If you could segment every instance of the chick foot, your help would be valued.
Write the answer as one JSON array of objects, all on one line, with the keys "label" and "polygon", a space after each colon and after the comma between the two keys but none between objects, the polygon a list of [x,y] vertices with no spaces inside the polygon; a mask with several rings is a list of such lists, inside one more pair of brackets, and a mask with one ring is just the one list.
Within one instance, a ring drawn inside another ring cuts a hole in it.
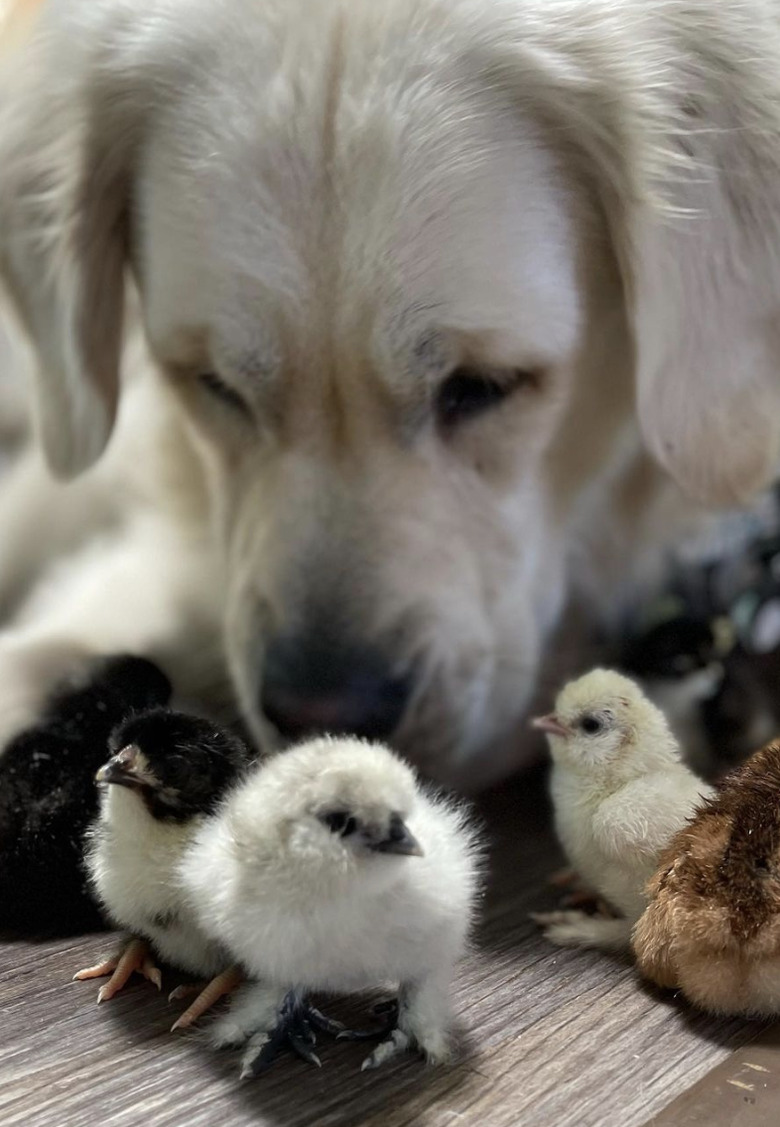
[{"label": "chick foot", "polygon": [[408,999],[405,991],[400,1002],[397,998],[374,1007],[374,1013],[384,1018],[383,1024],[374,1030],[362,1031],[346,1030],[339,1035],[338,1040],[364,1041],[375,1040],[381,1041],[374,1050],[362,1063],[361,1071],[377,1068],[398,1056],[413,1050],[419,1051],[430,1064],[445,1063],[450,1057],[449,1041],[434,1013],[433,1020],[420,1003],[425,997],[417,998],[413,992]]},{"label": "chick foot", "polygon": [[112,957],[97,965],[80,970],[73,976],[73,980],[84,980],[111,975],[110,980],[100,988],[97,1000],[99,1004],[114,997],[126,984],[135,971],[151,982],[160,990],[162,983],[161,972],[154,962],[149,945],[145,940],[132,939],[118,955]]},{"label": "chick foot", "polygon": [[171,1032],[191,1026],[223,997],[232,994],[242,982],[242,976],[237,967],[231,967],[211,980],[202,990],[198,985],[187,984],[178,987],[172,991],[168,998],[169,1002],[180,999],[198,991],[195,999],[173,1024]]},{"label": "chick foot", "polygon": [[288,1049],[315,1067],[321,1067],[321,1062],[314,1050],[316,1039],[315,1030],[337,1037],[344,1031],[343,1025],[326,1017],[317,1009],[298,997],[293,991],[284,996],[279,1012],[277,1023],[271,1030],[257,1033],[251,1037],[242,1060],[241,1079],[256,1077],[268,1070],[281,1052]]},{"label": "chick foot", "polygon": [[544,937],[558,946],[597,948],[604,950],[618,951],[630,949],[632,922],[624,918],[608,918],[591,916],[581,911],[565,910],[542,913],[531,913],[531,919],[544,929]]}]

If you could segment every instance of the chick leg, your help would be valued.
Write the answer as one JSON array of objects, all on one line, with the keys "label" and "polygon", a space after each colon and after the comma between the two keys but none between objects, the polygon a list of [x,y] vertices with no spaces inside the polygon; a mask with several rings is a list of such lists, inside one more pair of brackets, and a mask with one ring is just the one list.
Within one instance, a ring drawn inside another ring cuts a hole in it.
[{"label": "chick leg", "polygon": [[242,1060],[241,1078],[254,1077],[267,1070],[282,1050],[290,1049],[309,1063],[319,1067],[321,1062],[314,1052],[315,1030],[337,1037],[344,1029],[343,1025],[328,1018],[294,991],[286,991],[260,983],[253,983],[238,991],[227,1015],[213,1024],[211,1035],[212,1043],[219,1048],[247,1044]]},{"label": "chick leg", "polygon": [[233,997],[227,1014],[215,1021],[210,1029],[210,1038],[214,1046],[218,1048],[239,1046],[243,1044],[258,1032],[266,1033],[276,1025],[277,1015],[280,1010],[287,991],[278,987],[255,982],[247,984],[238,990]]},{"label": "chick leg", "polygon": [[544,929],[544,936],[551,942],[559,946],[584,947],[615,951],[630,950],[632,921],[624,918],[607,918],[590,916],[580,911],[565,910],[542,913],[532,913],[531,918]]},{"label": "chick leg", "polygon": [[73,980],[85,980],[110,974],[112,978],[100,988],[98,995],[98,1004],[115,996],[127,983],[133,972],[137,972],[155,984],[159,990],[162,984],[161,972],[152,959],[150,947],[146,941],[137,938],[131,940],[118,955],[112,957],[97,965],[80,970],[73,976]]},{"label": "chick leg", "polygon": [[321,1067],[321,1061],[314,1051],[316,1039],[309,1020],[310,1010],[293,990],[286,994],[276,1015],[276,1022],[273,1028],[256,1033],[250,1039],[242,1060],[241,1079],[257,1077],[271,1067],[278,1055],[285,1049],[290,1049],[308,1063],[316,1067]]},{"label": "chick leg", "polygon": [[452,1055],[449,1032],[449,984],[451,976],[448,969],[446,973],[440,969],[435,973],[429,975],[418,981],[402,984],[399,994],[397,1025],[361,1065],[362,1070],[376,1068],[404,1052],[414,1048],[422,1052],[430,1065],[448,1063]]}]

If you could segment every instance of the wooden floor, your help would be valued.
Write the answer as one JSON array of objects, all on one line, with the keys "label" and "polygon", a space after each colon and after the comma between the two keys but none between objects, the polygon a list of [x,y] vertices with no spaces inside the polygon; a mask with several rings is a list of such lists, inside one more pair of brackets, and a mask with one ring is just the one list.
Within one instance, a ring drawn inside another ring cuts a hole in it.
[{"label": "wooden floor", "polygon": [[[9,942],[0,946],[0,1123],[5,1127],[292,1127],[383,1127],[473,1125],[484,1127],[635,1127],[652,1123],[660,1127],[739,1125],[743,1127],[780,1123],[780,1035],[757,1024],[709,1019],[687,1011],[674,999],[644,991],[627,962],[594,953],[560,951],[547,946],[528,919],[528,912],[555,903],[544,877],[561,862],[548,831],[548,816],[539,779],[516,780],[484,802],[493,848],[493,879],[475,951],[461,969],[455,1001],[463,1033],[463,1054],[455,1067],[433,1071],[410,1059],[379,1072],[359,1072],[364,1046],[321,1043],[321,1071],[287,1057],[257,1081],[239,1083],[236,1054],[211,1052],[201,1034],[169,1034],[177,1009],[141,980],[116,999],[97,1008],[95,983],[70,983],[72,972],[114,946],[109,935],[35,944]],[[366,1018],[352,1005],[334,1007],[335,1016]]]}]

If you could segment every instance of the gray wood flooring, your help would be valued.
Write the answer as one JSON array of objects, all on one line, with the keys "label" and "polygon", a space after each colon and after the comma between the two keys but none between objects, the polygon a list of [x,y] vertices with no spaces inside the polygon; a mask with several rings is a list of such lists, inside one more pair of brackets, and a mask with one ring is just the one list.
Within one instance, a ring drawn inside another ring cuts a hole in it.
[{"label": "gray wood flooring", "polygon": [[[740,1021],[719,1021],[690,1013],[673,998],[656,996],[638,984],[629,963],[595,953],[561,951],[547,946],[528,919],[528,912],[555,904],[545,877],[562,862],[551,836],[542,782],[534,775],[514,781],[482,802],[492,843],[492,881],[474,951],[461,968],[455,996],[464,1049],[456,1067],[436,1071],[410,1059],[379,1072],[359,1073],[364,1046],[320,1042],[323,1069],[317,1071],[292,1058],[281,1058],[272,1071],[256,1081],[239,1083],[235,1054],[211,1052],[200,1033],[172,1034],[168,1030],[178,1010],[166,1001],[167,988],[178,981],[170,975],[162,995],[140,980],[111,1002],[96,1007],[96,983],[71,983],[72,972],[114,946],[108,935],[40,943],[8,942],[0,946],[0,1123],[5,1127],[231,1127],[358,1127],[444,1127],[469,1124],[500,1127],[638,1127],[653,1120],[664,1125],[677,1122],[662,1115],[689,1091],[708,1101],[695,1086],[720,1065],[728,1069],[734,1051],[762,1034],[762,1026]],[[366,1019],[352,1001],[334,1006],[337,1016]],[[712,1127],[721,1122],[710,1107],[704,1119],[684,1119]],[[753,1096],[732,1086],[728,1095]]]}]

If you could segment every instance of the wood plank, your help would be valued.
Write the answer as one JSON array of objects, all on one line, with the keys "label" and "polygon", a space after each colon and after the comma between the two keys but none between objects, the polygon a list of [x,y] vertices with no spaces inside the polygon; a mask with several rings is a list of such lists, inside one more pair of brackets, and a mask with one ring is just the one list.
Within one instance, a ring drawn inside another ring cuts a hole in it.
[{"label": "wood plank", "polygon": [[780,1122],[780,1025],[774,1025],[733,1054],[649,1121],[646,1127],[769,1127]]},{"label": "wood plank", "polygon": [[[223,1122],[233,1127],[398,1127],[479,1124],[488,1127],[640,1127],[761,1029],[755,1024],[693,1016],[674,1000],[659,998],[639,985],[628,962],[594,953],[556,950],[544,942],[528,918],[528,911],[553,905],[556,896],[544,879],[562,861],[550,834],[540,778],[524,778],[500,790],[484,803],[494,868],[480,933],[456,983],[455,1003],[463,1038],[463,1053],[456,1067],[434,1071],[410,1059],[378,1072],[359,1073],[364,1046],[320,1044],[323,1068],[317,1071],[286,1057],[266,1076],[251,1083],[238,1082],[236,1053],[213,1053],[202,1032],[172,1036],[168,1030],[178,1010],[141,980],[112,1002],[96,1007],[96,983],[70,983],[73,971],[113,947],[108,935],[39,943],[7,942],[0,947],[0,1120],[4,1127],[182,1127],[210,1127]],[[335,1004],[335,1015],[365,1023],[364,1001]],[[179,980],[167,975],[166,991]]]}]

